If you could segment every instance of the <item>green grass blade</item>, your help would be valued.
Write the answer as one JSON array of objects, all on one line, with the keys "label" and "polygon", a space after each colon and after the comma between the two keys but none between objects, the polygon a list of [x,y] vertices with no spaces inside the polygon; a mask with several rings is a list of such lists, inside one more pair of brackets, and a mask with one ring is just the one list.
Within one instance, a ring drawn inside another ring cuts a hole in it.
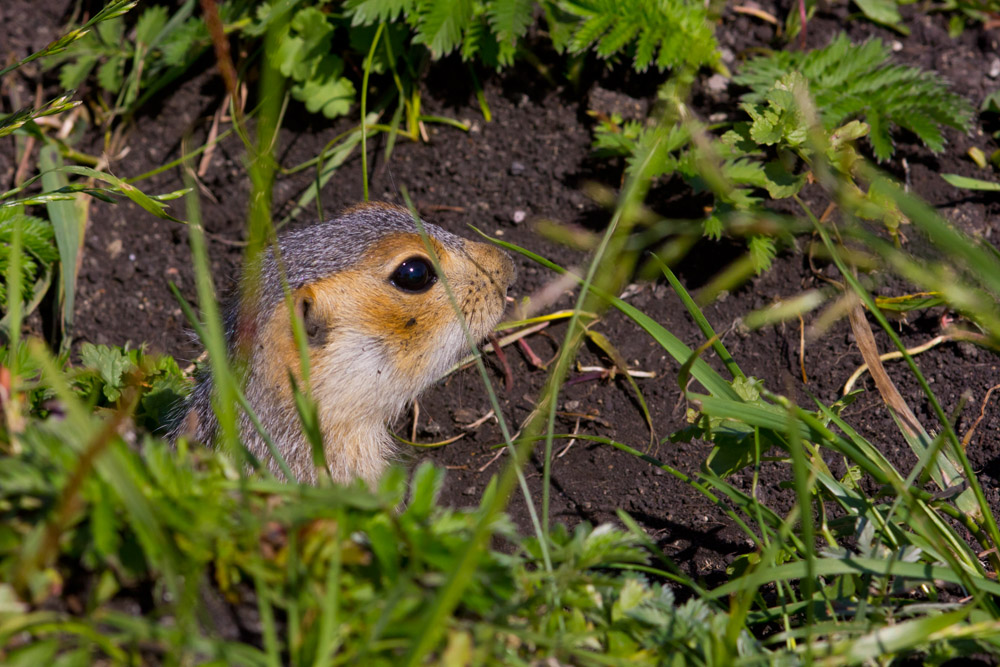
[{"label": "green grass blade", "polygon": [[[76,278],[79,270],[79,259],[83,243],[83,237],[86,226],[85,203],[72,200],[47,202],[46,207],[49,218],[53,225],[60,258],[61,292],[61,314],[63,341],[61,346],[67,346],[72,338],[74,319]],[[39,151],[39,165],[43,172],[41,178],[44,190],[50,192],[58,190],[68,185],[61,158],[55,146],[46,145]]]},{"label": "green grass blade", "polygon": [[[599,297],[605,300],[635,322],[643,329],[679,363],[686,363],[695,352],[664,327],[638,309],[617,297],[594,290]],[[712,395],[739,400],[739,396],[723,378],[703,360],[699,358],[691,365],[691,373]],[[561,275],[566,274],[566,269],[531,251],[509,242],[490,236],[473,226],[472,228],[483,237],[500,246],[529,258]]]},{"label": "green grass blade", "polygon": [[707,340],[713,340],[712,346],[716,353],[725,365],[727,369],[734,378],[747,378],[718,337],[700,308],[667,264],[654,254],[651,258],[659,267]]}]

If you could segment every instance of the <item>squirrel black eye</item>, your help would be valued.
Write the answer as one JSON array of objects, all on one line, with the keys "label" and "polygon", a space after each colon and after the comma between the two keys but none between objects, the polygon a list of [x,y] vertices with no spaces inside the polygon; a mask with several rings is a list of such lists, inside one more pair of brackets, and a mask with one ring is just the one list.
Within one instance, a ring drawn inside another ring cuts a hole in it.
[{"label": "squirrel black eye", "polygon": [[406,260],[397,267],[390,278],[390,282],[396,287],[405,291],[417,293],[425,291],[435,282],[437,277],[430,262],[420,257],[414,257]]}]

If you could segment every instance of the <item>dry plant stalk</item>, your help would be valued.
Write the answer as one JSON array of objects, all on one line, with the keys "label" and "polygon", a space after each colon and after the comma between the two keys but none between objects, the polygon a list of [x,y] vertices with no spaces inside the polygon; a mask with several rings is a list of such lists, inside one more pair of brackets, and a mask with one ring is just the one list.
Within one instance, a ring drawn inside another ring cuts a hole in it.
[{"label": "dry plant stalk", "polygon": [[911,437],[920,437],[927,438],[927,434],[895,386],[882,364],[875,339],[860,301],[855,296],[853,306],[848,310],[849,319],[858,347],[880,394],[887,405],[898,417],[903,427]]}]

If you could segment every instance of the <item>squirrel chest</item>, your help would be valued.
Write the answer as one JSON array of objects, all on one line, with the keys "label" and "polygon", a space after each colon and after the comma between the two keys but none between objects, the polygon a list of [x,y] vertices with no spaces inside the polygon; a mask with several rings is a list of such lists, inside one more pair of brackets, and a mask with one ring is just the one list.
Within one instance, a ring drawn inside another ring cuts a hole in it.
[{"label": "squirrel chest", "polygon": [[[295,475],[300,481],[317,481],[311,447],[302,432],[293,397],[291,377],[302,387],[301,357],[293,336],[292,311],[302,320],[308,350],[310,390],[316,404],[327,464],[333,480],[377,479],[395,449],[385,426],[432,383],[440,377],[469,349],[462,319],[476,344],[486,337],[504,314],[506,291],[515,278],[514,264],[504,252],[488,244],[468,241],[426,222],[423,226],[443,276],[438,274],[425,243],[407,209],[385,204],[366,204],[348,210],[335,219],[290,232],[279,238],[277,254],[268,250],[246,270],[241,294],[227,321],[230,355],[245,360],[244,392],[249,403]],[[208,376],[199,379],[178,432],[210,443],[219,427],[211,405],[212,383]],[[277,470],[260,435],[246,415],[241,416],[241,438],[253,454]],[[291,299],[286,298],[284,275]]]}]

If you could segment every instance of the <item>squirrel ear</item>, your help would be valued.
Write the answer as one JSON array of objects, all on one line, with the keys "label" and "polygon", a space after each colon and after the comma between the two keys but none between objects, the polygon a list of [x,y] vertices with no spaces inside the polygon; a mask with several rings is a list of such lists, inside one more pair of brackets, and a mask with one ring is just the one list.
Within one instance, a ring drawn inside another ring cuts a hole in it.
[{"label": "squirrel ear", "polygon": [[310,291],[303,290],[295,295],[295,307],[296,315],[301,318],[304,326],[304,331],[307,341],[310,346],[315,346],[323,343],[325,330],[325,324],[317,310],[312,295]]}]

